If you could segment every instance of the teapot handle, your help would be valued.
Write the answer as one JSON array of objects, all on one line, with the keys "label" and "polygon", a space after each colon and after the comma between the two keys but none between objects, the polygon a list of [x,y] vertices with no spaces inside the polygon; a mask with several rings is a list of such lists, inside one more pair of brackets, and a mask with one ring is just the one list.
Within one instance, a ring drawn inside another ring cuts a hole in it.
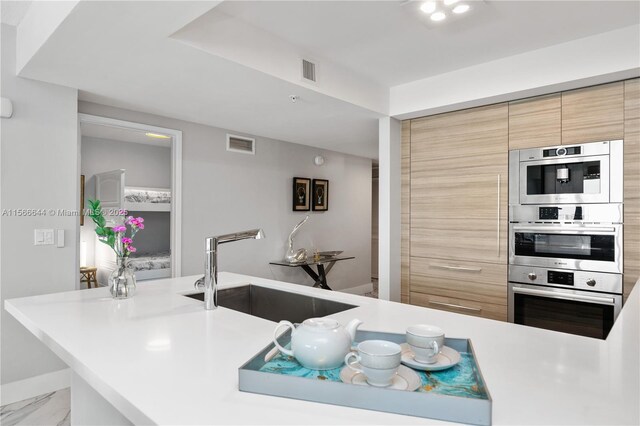
[{"label": "teapot handle", "polygon": [[278,337],[278,330],[283,326],[285,326],[291,328],[292,332],[295,331],[295,327],[291,322],[284,320],[283,319],[276,327],[274,331],[273,337],[273,341],[278,350],[286,355],[291,356],[293,357],[294,355],[293,351],[285,348],[280,345],[277,339]]}]

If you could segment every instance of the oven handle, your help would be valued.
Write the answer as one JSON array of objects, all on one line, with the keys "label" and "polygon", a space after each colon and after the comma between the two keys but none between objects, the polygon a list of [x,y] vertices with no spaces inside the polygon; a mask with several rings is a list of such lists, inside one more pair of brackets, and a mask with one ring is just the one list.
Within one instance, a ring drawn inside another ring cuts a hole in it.
[{"label": "oven handle", "polygon": [[579,301],[589,303],[593,303],[611,305],[617,304],[614,298],[583,295],[569,294],[537,289],[518,287],[513,287],[513,292],[516,293],[560,299],[574,301]]},{"label": "oven handle", "polygon": [[598,232],[605,233],[615,233],[615,227],[582,227],[578,228],[555,226],[522,226],[514,225],[512,230],[516,231],[533,232],[533,233],[545,231],[549,231],[557,233],[577,233],[577,234]]}]

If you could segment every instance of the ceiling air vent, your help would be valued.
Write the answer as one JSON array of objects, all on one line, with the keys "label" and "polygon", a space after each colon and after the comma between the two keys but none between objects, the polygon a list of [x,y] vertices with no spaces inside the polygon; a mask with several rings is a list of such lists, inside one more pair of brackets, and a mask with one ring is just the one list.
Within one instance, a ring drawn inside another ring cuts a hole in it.
[{"label": "ceiling air vent", "polygon": [[242,153],[255,155],[255,139],[235,135],[227,134],[227,151],[237,152]]},{"label": "ceiling air vent", "polygon": [[316,82],[316,64],[307,60],[303,59],[302,60],[302,75],[303,79],[308,80],[314,82]]}]

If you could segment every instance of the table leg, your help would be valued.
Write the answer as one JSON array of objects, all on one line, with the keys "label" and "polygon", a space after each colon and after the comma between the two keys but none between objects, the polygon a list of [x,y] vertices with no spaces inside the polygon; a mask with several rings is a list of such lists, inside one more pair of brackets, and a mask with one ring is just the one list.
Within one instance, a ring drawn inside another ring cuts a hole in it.
[{"label": "table leg", "polygon": [[327,283],[326,274],[331,268],[330,267],[326,268],[329,270],[325,271],[325,268],[323,264],[318,264],[317,266],[320,280],[320,284],[321,288],[329,290],[331,290]]},{"label": "table leg", "polygon": [[321,287],[321,281],[319,275],[308,265],[301,265],[301,266],[306,273],[315,281],[314,286],[315,287]]}]

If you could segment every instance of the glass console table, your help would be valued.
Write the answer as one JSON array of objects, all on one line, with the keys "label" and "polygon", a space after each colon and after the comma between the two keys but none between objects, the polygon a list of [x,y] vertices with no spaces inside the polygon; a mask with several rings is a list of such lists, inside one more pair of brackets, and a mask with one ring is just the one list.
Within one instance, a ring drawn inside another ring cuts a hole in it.
[{"label": "glass console table", "polygon": [[[332,269],[336,262],[353,259],[356,258],[353,256],[328,256],[324,257],[320,257],[317,261],[312,257],[308,258],[306,261],[297,263],[291,263],[284,260],[270,262],[271,265],[275,265],[289,267],[301,267],[311,278],[315,280],[314,287],[318,287],[329,290],[333,290],[327,285],[327,275],[331,269]],[[315,264],[317,272],[312,269]]]}]

